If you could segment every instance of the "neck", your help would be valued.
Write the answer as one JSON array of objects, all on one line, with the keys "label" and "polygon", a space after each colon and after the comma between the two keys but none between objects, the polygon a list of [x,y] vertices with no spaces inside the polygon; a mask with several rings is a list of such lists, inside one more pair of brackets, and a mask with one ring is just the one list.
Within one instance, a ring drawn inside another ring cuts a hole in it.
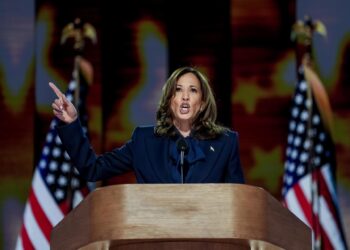
[{"label": "neck", "polygon": [[188,122],[184,122],[174,121],[174,125],[178,130],[183,137],[186,137],[190,135],[191,131],[191,126]]}]

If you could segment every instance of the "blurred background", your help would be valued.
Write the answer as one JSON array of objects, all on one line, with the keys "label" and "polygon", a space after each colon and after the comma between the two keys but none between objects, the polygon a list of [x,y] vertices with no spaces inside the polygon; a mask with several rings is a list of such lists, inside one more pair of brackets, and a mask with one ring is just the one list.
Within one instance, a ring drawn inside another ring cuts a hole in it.
[{"label": "blurred background", "polygon": [[[49,81],[55,82],[62,91],[66,91],[73,75],[77,53],[71,40],[61,41],[63,28],[77,18],[92,25],[96,33],[96,40],[86,39],[84,47],[78,54],[84,59],[80,66],[91,81],[87,84],[86,102],[89,136],[98,154],[122,145],[130,136],[135,126],[153,124],[162,86],[171,71],[178,67],[187,65],[197,67],[207,74],[214,90],[218,106],[218,121],[240,133],[240,154],[247,184],[263,187],[277,199],[281,201],[285,157],[291,101],[297,80],[297,71],[295,45],[291,38],[292,25],[306,15],[323,22],[327,29],[327,38],[316,34],[313,38],[313,50],[315,68],[327,92],[333,112],[334,138],[337,159],[336,180],[341,216],[348,242],[350,238],[350,113],[350,73],[350,20],[347,12],[350,8],[350,2],[342,0],[331,1],[259,0],[183,1],[148,0],[142,1],[130,0],[122,3],[110,1],[94,1],[0,0],[0,219],[0,249],[14,249],[23,218],[23,212],[31,187],[33,173],[40,159],[41,154],[52,119],[51,103],[55,97],[48,85]],[[135,182],[132,172],[108,181],[101,185]]]}]

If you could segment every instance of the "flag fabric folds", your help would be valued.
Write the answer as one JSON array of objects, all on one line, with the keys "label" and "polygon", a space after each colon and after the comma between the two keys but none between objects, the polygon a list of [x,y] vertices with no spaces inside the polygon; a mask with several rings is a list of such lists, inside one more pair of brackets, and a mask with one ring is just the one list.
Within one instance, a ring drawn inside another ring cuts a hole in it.
[{"label": "flag fabric folds", "polygon": [[332,138],[330,124],[330,105],[328,105],[326,95],[322,85],[314,71],[306,65],[302,65],[299,70],[298,80],[292,102],[291,114],[289,123],[282,192],[283,204],[300,219],[312,229],[312,233],[313,249],[347,249],[347,245],[342,224],[338,203],[335,174],[336,164],[336,158],[334,144]]},{"label": "flag fabric folds", "polygon": [[[28,198],[25,207],[22,226],[17,241],[16,250],[25,249],[50,249],[50,234],[53,227],[73,208],[88,194],[89,190],[87,183],[80,179],[78,173],[72,165],[69,156],[65,151],[55,128],[59,121],[56,117],[52,120],[42,151],[40,159],[35,169]],[[67,98],[72,102],[77,83],[73,80],[69,84],[66,94]],[[86,116],[81,117],[83,126],[87,133],[87,121]]]}]

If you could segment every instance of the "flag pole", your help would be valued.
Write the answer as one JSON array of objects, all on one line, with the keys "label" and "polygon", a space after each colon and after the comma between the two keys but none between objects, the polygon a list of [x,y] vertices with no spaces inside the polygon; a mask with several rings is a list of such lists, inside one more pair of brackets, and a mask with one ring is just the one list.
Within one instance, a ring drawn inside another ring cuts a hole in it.
[{"label": "flag pole", "polygon": [[[85,61],[82,56],[85,48],[85,39],[90,39],[94,44],[97,41],[96,36],[96,31],[94,27],[89,23],[85,23],[79,18],[75,18],[73,22],[69,23],[63,28],[62,33],[61,40],[61,44],[64,44],[69,38],[73,38],[74,59],[74,63],[72,77],[75,84],[73,103],[78,110],[78,112],[80,111],[81,99],[81,77],[83,73],[82,65]],[[68,185],[67,190],[67,199],[69,202],[70,209],[73,209],[74,204],[74,191],[72,185]],[[87,70],[90,71],[85,74],[86,80],[88,84],[92,84],[92,70]],[[68,183],[71,183],[73,178],[74,172],[74,168],[71,168],[68,179]]]},{"label": "flag pole", "polygon": [[[314,163],[315,152],[314,143],[315,132],[312,128],[312,112],[314,108],[314,100],[310,83],[306,83],[307,89],[308,113],[307,127],[306,140],[310,143],[308,151],[309,156],[307,166],[309,173],[311,173],[310,184],[311,204],[312,224],[311,226],[313,231],[312,238],[314,250],[318,250],[322,248],[322,243],[320,219],[320,178],[319,173],[316,169],[316,165]],[[299,82],[302,81],[306,81],[305,76],[305,67],[313,67],[312,53],[313,51],[313,40],[312,40],[314,32],[318,32],[322,35],[326,36],[326,29],[322,22],[318,21],[313,21],[309,16],[305,16],[304,21],[298,20],[293,26],[291,36],[292,40],[296,42],[296,50],[297,72]]]}]

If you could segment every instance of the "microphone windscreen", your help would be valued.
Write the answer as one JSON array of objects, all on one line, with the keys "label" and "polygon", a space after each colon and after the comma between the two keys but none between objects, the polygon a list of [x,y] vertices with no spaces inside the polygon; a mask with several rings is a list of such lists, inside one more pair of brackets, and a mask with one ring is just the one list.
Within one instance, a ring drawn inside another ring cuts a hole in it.
[{"label": "microphone windscreen", "polygon": [[177,148],[177,150],[180,151],[184,151],[186,154],[188,151],[188,145],[185,139],[181,138],[176,142]]}]

